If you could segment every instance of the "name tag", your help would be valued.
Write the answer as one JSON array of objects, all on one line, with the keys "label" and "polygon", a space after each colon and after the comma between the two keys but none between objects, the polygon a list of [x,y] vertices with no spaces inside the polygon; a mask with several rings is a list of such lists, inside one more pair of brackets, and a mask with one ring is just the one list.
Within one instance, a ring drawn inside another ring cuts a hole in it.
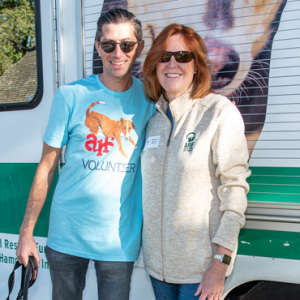
[{"label": "name tag", "polygon": [[145,144],[144,151],[149,148],[157,148],[159,144],[160,136],[151,136],[153,137],[148,137]]}]

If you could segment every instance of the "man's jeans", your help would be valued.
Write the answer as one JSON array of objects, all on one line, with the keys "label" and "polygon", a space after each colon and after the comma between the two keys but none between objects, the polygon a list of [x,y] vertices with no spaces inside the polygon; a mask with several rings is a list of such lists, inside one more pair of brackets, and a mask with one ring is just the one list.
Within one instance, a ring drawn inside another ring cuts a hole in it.
[{"label": "man's jeans", "polygon": [[[83,291],[85,287],[86,275],[90,260],[85,258],[78,257],[58,252],[46,246],[46,256],[50,267],[50,271],[53,288],[52,300],[81,300]],[[98,300],[128,300],[129,298],[131,276],[133,268],[133,262],[94,261],[97,279],[98,289]]]}]

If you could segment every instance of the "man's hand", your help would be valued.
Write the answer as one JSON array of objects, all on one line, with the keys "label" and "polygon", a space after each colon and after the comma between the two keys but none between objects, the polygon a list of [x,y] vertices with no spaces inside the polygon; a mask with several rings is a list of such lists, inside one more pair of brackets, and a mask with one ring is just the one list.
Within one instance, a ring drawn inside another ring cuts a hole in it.
[{"label": "man's hand", "polygon": [[25,235],[27,234],[20,234],[17,248],[16,253],[19,263],[25,266],[26,267],[28,263],[28,257],[29,255],[33,255],[37,262],[39,268],[40,265],[40,259],[37,247],[34,239],[32,235],[31,234]]},{"label": "man's hand", "polygon": [[40,259],[35,241],[33,237],[33,231],[39,215],[42,209],[52,182],[56,169],[62,148],[54,148],[44,143],[44,145],[41,160],[38,166],[29,195],[26,209],[23,221],[20,229],[19,240],[16,252],[19,263],[23,264],[26,268],[28,261],[28,256],[33,255],[40,267]]}]

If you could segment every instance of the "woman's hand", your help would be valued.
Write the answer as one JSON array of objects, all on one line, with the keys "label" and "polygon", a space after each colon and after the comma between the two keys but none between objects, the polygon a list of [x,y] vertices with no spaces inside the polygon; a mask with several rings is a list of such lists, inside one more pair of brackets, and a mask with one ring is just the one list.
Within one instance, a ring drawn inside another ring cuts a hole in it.
[{"label": "woman's hand", "polygon": [[[212,262],[211,267],[205,272],[201,282],[198,287],[197,292],[196,290],[195,296],[200,296],[199,300],[220,300],[224,289],[226,271],[228,266],[223,263],[218,259],[213,259]],[[226,254],[231,256],[232,252],[229,250],[219,245],[218,245],[216,254]]]},{"label": "woman's hand", "polygon": [[201,282],[198,287],[197,292],[196,290],[195,296],[200,296],[199,300],[220,300],[224,289],[225,278],[225,274],[228,267],[218,260],[214,259],[210,269],[208,269],[205,273]]}]

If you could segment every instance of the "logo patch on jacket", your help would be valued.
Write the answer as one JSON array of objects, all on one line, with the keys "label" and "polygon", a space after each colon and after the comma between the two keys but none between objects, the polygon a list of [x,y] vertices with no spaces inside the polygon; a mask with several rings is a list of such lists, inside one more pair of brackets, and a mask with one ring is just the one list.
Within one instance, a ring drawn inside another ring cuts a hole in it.
[{"label": "logo patch on jacket", "polygon": [[191,151],[193,150],[194,142],[196,135],[194,132],[191,132],[187,134],[186,138],[187,140],[184,146],[184,150],[182,151]]}]

